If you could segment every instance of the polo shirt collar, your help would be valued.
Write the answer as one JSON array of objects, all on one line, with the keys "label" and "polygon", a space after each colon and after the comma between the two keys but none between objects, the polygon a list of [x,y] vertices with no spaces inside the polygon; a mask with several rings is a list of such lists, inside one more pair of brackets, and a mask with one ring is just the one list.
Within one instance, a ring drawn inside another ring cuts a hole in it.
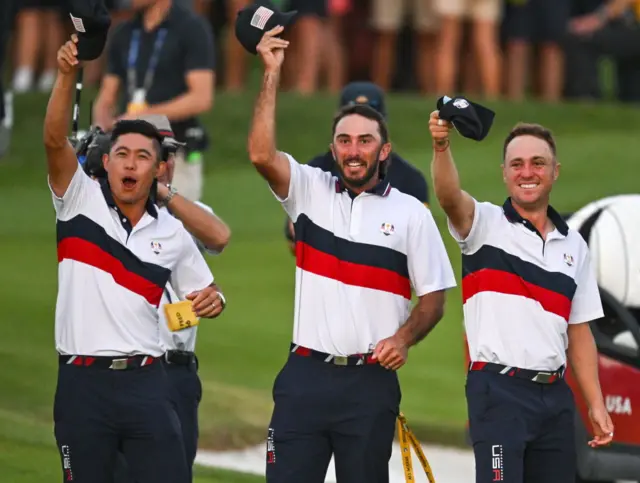
[{"label": "polo shirt collar", "polygon": [[[107,179],[101,178],[99,181],[103,195],[108,206],[112,208],[117,208],[110,186]],[[149,214],[154,218],[158,219],[158,213],[156,208],[153,202],[148,196],[145,208],[148,214]]]},{"label": "polo shirt collar", "polygon": [[[383,178],[372,188],[364,192],[374,194],[379,196],[384,197],[388,196],[391,190],[391,184]],[[335,185],[336,193],[340,193],[346,191],[350,191],[346,185],[342,181],[339,176],[336,180]]]},{"label": "polo shirt collar", "polygon": [[[538,232],[530,221],[524,218],[515,210],[510,197],[508,197],[503,205],[503,210],[507,219],[512,223],[520,223],[530,230],[536,232]],[[547,215],[554,225],[560,234],[566,237],[568,234],[569,228],[567,224],[560,214],[550,205],[547,207]]]}]

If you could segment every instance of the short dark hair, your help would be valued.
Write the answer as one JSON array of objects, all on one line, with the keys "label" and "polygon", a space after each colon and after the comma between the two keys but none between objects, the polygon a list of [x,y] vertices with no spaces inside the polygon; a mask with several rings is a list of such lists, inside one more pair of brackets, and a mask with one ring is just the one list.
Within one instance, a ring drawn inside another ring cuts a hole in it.
[{"label": "short dark hair", "polygon": [[347,104],[339,109],[334,117],[332,129],[332,139],[335,134],[336,128],[341,119],[350,115],[359,115],[371,120],[377,121],[379,131],[383,144],[389,142],[389,134],[385,119],[380,112],[368,105],[364,104]]},{"label": "short dark hair", "polygon": [[110,150],[114,146],[120,136],[127,134],[134,133],[139,134],[152,140],[153,147],[158,161],[167,161],[164,157],[163,144],[164,137],[153,124],[143,120],[124,120],[116,122],[111,133],[111,137]]},{"label": "short dark hair", "polygon": [[504,142],[503,153],[503,160],[506,156],[507,147],[511,141],[518,137],[527,135],[538,138],[546,142],[549,146],[554,157],[556,156],[556,143],[552,133],[549,129],[539,124],[527,123],[517,123],[507,136]]}]

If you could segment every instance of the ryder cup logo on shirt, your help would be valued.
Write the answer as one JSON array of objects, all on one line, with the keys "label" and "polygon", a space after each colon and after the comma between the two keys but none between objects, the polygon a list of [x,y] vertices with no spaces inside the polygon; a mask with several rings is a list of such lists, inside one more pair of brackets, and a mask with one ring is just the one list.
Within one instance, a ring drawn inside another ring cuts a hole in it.
[{"label": "ryder cup logo on shirt", "polygon": [[162,248],[162,246],[159,242],[151,241],[151,246],[152,250],[156,255],[159,254]]},{"label": "ryder cup logo on shirt", "polygon": [[395,231],[394,225],[389,223],[383,223],[381,226],[381,232],[386,236],[392,235]]},{"label": "ryder cup logo on shirt", "polygon": [[264,30],[266,24],[269,19],[274,13],[274,11],[262,6],[256,10],[251,20],[250,25],[259,29]]}]

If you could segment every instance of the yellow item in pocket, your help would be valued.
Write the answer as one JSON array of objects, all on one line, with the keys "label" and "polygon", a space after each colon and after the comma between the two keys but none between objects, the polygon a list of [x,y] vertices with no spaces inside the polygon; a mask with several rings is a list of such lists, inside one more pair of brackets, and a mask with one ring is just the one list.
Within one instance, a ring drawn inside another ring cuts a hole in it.
[{"label": "yellow item in pocket", "polygon": [[411,449],[410,445],[413,447],[427,477],[430,483],[435,483],[435,479],[431,467],[416,437],[408,426],[407,421],[402,411],[397,418],[397,425],[398,437],[400,441],[402,461],[406,483],[416,482],[414,475]]},{"label": "yellow item in pocket", "polygon": [[192,302],[188,300],[178,302],[165,304],[164,309],[168,327],[173,332],[181,330],[199,325],[199,319],[195,314],[192,308]]}]

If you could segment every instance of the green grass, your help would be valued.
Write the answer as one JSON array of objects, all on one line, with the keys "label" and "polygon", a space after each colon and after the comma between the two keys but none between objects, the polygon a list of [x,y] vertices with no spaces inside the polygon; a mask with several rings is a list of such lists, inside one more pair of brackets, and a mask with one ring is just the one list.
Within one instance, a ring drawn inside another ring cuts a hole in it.
[{"label": "green grass", "polygon": [[[204,199],[233,229],[231,244],[220,257],[208,260],[230,303],[224,316],[201,326],[198,345],[204,393],[200,414],[203,448],[229,448],[262,441],[271,411],[271,382],[286,358],[291,334],[294,262],[282,238],[283,211],[246,158],[246,138],[254,93],[239,96],[219,95],[213,113],[205,118],[214,142],[206,161],[207,184]],[[15,134],[11,154],[0,162],[0,255],[2,260],[0,302],[3,313],[3,331],[0,344],[0,464],[6,481],[25,483],[54,480],[59,471],[52,433],[52,402],[57,370],[52,327],[57,285],[54,215],[46,183],[41,135],[46,98],[37,95],[17,98]],[[502,141],[507,129],[520,120],[547,124],[557,134],[562,172],[553,196],[554,205],[561,211],[575,210],[591,200],[613,194],[637,191],[640,111],[605,105],[559,106],[494,104],[497,115],[491,134],[482,144],[456,137],[452,142],[464,187],[479,199],[501,202],[505,196],[499,169]],[[448,298],[445,318],[425,341],[411,352],[408,364],[400,372],[403,395],[402,408],[419,435],[426,440],[461,442],[466,413],[463,389],[464,374],[461,300],[457,288]],[[330,119],[335,107],[335,99],[321,96],[305,99],[285,94],[280,100],[278,111],[279,148],[290,152],[302,162],[326,148],[330,137]],[[435,100],[395,95],[389,101],[391,135],[396,150],[428,174],[431,151],[427,122]],[[459,279],[459,253],[445,229],[443,214],[435,202],[433,208]],[[218,472],[200,474],[200,482],[239,481]],[[86,115],[90,92],[86,91],[83,106]]]}]

